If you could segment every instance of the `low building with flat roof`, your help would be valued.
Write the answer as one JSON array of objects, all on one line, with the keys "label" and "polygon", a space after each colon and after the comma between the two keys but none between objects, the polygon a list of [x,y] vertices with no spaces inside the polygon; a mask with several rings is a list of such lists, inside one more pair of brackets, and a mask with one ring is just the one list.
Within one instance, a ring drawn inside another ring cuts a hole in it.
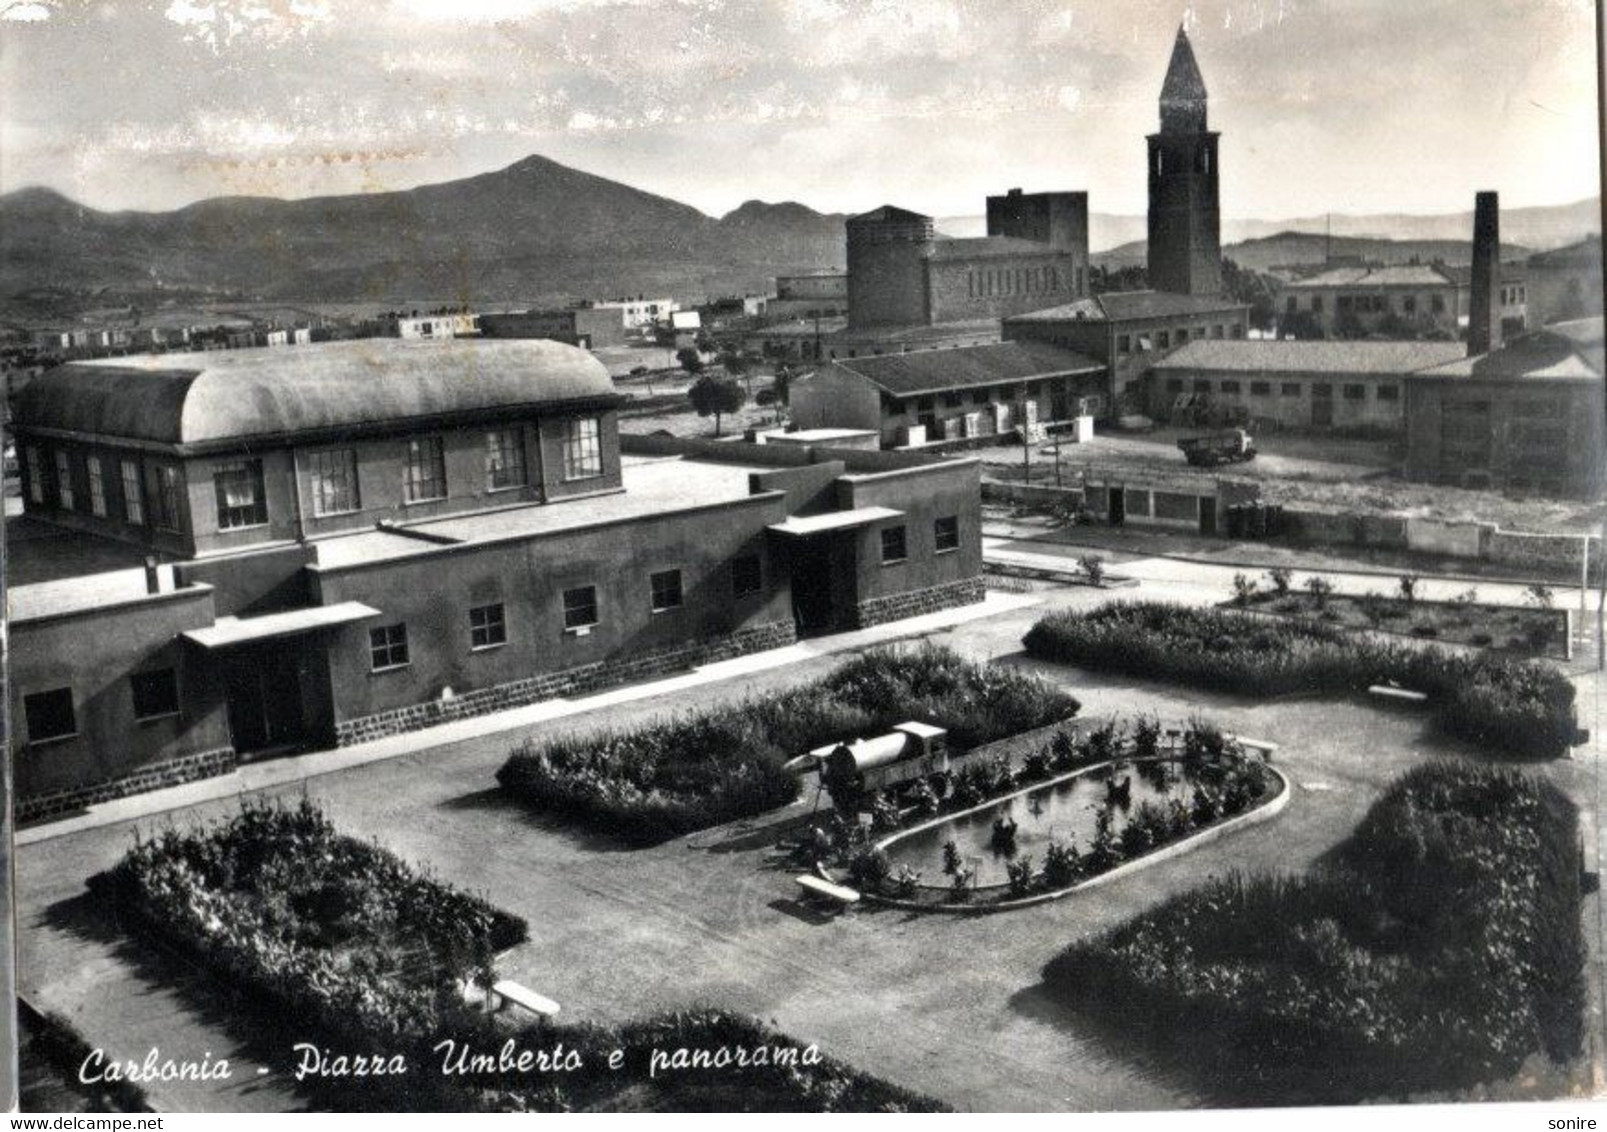
[{"label": "low building with flat roof", "polygon": [[171,354],[68,364],[42,376],[18,397],[14,427],[22,463],[24,511],[10,541],[11,710],[17,813],[23,820],[232,769],[240,760],[358,741],[616,683],[982,598],[979,470],[975,463],[808,445],[709,444],[640,438],[636,454],[622,452],[613,381],[587,352],[554,342],[381,339],[246,353]]}]

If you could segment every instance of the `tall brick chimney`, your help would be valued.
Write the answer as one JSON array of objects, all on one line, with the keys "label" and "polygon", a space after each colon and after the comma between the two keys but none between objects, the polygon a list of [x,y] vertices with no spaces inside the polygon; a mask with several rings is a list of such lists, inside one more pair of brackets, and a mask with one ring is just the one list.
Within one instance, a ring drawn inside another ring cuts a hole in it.
[{"label": "tall brick chimney", "polygon": [[1477,356],[1499,349],[1502,344],[1500,289],[1501,281],[1499,215],[1499,197],[1497,192],[1481,191],[1476,194],[1472,256],[1472,265],[1468,333],[1468,356]]}]

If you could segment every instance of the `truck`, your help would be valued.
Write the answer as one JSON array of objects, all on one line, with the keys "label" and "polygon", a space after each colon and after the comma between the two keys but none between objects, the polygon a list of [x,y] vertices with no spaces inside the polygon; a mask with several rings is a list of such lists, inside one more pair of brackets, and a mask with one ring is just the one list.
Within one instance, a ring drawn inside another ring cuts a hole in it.
[{"label": "truck", "polygon": [[1256,451],[1253,439],[1245,429],[1236,428],[1178,439],[1177,446],[1183,453],[1189,464],[1196,466],[1211,466],[1229,463],[1246,462],[1255,459]]}]

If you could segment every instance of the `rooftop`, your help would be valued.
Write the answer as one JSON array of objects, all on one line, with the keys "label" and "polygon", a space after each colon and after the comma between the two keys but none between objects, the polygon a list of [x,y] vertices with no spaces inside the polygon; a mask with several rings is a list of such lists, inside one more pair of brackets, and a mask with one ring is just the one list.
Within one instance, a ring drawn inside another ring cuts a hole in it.
[{"label": "rooftop", "polygon": [[1146,319],[1229,313],[1247,310],[1247,305],[1228,296],[1196,296],[1149,290],[1126,292],[1110,292],[1060,306],[1014,316],[1006,321],[1025,323],[1046,323],[1092,321],[1120,322]]},{"label": "rooftop", "polygon": [[1034,342],[1009,342],[997,344],[912,352],[853,359],[839,359],[833,364],[862,377],[893,396],[907,396],[987,386],[1069,374],[1103,372],[1103,364],[1078,353]]},{"label": "rooftop", "polygon": [[584,351],[549,340],[406,340],[389,338],[342,341],[300,347],[293,351],[245,350],[154,354],[71,362],[42,375],[17,396],[14,422],[19,429],[38,428],[175,445],[219,445],[231,441],[387,424],[423,417],[517,409],[612,398],[615,390],[605,367]]},{"label": "rooftop", "polygon": [[1292,281],[1287,285],[1298,288],[1329,288],[1402,286],[1443,287],[1456,283],[1441,267],[1430,265],[1397,265],[1377,268],[1353,267],[1340,267]]},{"label": "rooftop", "polygon": [[748,475],[773,469],[757,465],[627,455],[622,457],[623,491],[607,495],[442,518],[394,529],[366,531],[317,541],[317,563],[322,568],[339,569],[438,551],[451,545],[520,539],[750,498]]},{"label": "rooftop", "polygon": [[1607,370],[1607,361],[1604,357],[1603,317],[1556,324],[1515,338],[1498,350],[1472,357],[1463,357],[1414,375],[1419,378],[1434,379],[1564,380],[1600,383]]},{"label": "rooftop", "polygon": [[1027,239],[1004,236],[987,236],[963,238],[942,238],[934,242],[931,255],[932,259],[960,259],[1032,255],[1060,254],[1050,245]]},{"label": "rooftop", "polygon": [[1466,346],[1460,342],[1366,341],[1194,340],[1154,364],[1156,370],[1205,370],[1253,373],[1404,374],[1454,361],[1466,354]]}]

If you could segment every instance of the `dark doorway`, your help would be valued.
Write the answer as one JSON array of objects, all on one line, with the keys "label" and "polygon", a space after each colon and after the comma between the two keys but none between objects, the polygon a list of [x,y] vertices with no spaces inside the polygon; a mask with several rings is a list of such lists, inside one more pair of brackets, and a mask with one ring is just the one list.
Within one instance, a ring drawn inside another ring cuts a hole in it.
[{"label": "dark doorway", "polygon": [[312,737],[308,736],[302,694],[302,677],[298,647],[306,644],[295,640],[235,650],[225,665],[225,681],[229,723],[235,749],[241,756],[300,747]]},{"label": "dark doorway", "polygon": [[1217,500],[1213,497],[1199,497],[1199,527],[1201,535],[1212,536],[1217,535]]},{"label": "dark doorway", "polygon": [[1311,403],[1312,407],[1312,426],[1318,428],[1327,428],[1333,426],[1334,414],[1332,397],[1314,397]]},{"label": "dark doorway", "polygon": [[1121,526],[1125,519],[1125,487],[1112,487],[1108,489],[1109,503],[1108,512],[1110,526]]},{"label": "dark doorway", "polygon": [[815,636],[835,631],[843,627],[847,614],[852,611],[853,598],[838,581],[844,572],[836,539],[828,534],[792,540],[787,557],[790,563],[792,603],[797,632],[800,637]]}]

